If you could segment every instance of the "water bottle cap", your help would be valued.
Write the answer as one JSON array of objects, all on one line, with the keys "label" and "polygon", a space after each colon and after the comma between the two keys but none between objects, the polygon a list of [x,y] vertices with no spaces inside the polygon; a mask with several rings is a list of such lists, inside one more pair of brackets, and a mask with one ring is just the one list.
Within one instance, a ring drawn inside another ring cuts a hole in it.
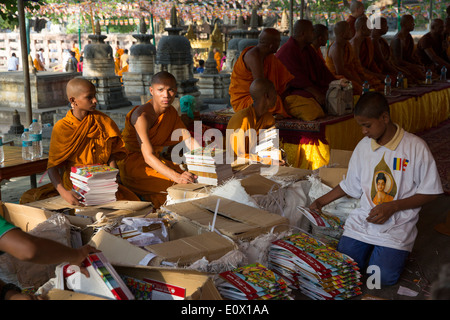
[{"label": "water bottle cap", "polygon": [[29,130],[29,128],[24,128],[24,132],[28,132]]},{"label": "water bottle cap", "polygon": [[32,122],[37,122],[37,119],[33,119]]}]

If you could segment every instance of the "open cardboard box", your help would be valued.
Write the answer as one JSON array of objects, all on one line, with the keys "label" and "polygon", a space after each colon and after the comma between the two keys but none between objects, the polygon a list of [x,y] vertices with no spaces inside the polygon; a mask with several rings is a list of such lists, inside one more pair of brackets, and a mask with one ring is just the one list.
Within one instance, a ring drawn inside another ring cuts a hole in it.
[{"label": "open cardboard box", "polygon": [[[214,228],[235,241],[240,240],[250,240],[262,234],[269,232],[275,227],[281,226],[281,229],[277,228],[277,230],[288,229],[289,225],[288,219],[279,215],[275,214],[218,196],[211,195],[207,197],[190,201],[161,207],[161,210],[174,215],[180,221],[184,221],[189,222],[203,229],[209,229],[214,223]],[[214,222],[214,214],[218,204],[218,212]]]},{"label": "open cardboard box", "polygon": [[176,184],[168,188],[167,189],[168,195],[174,200],[186,200],[199,198],[206,197],[209,193],[212,186],[206,184],[193,183],[189,184]]},{"label": "open cardboard box", "polygon": [[319,177],[323,183],[333,188],[339,184],[345,177],[348,170],[348,166],[351,156],[353,152],[352,151],[335,149],[331,149],[330,156],[329,165],[334,167],[323,167],[319,168]]}]

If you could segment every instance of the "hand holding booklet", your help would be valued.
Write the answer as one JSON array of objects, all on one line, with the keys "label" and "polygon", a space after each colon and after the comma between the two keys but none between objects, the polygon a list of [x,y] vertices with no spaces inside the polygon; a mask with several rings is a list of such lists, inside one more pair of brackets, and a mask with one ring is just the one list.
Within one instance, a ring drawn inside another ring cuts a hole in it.
[{"label": "hand holding booklet", "polygon": [[302,206],[298,206],[297,209],[312,223],[316,226],[329,228],[336,229],[343,229],[344,223],[339,217],[314,210],[311,210],[310,208]]}]

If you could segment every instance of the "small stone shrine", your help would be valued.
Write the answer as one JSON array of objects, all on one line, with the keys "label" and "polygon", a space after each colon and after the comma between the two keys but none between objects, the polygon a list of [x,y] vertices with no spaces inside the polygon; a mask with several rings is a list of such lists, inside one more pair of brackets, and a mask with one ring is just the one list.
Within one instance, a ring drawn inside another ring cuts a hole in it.
[{"label": "small stone shrine", "polygon": [[162,71],[167,71],[174,75],[177,81],[177,86],[178,98],[180,98],[184,95],[193,95],[196,99],[197,107],[201,107],[200,93],[196,84],[198,79],[194,78],[193,71],[193,62],[192,49],[189,40],[184,36],[180,35],[180,31],[184,29],[178,26],[178,21],[175,4],[171,10],[171,17],[170,19],[171,27],[165,29],[168,33],[168,35],[162,37],[159,41],[156,52],[155,67],[155,73]]},{"label": "small stone shrine", "polygon": [[125,97],[120,77],[115,75],[113,53],[113,51],[110,45],[103,41],[108,37],[101,34],[99,22],[97,21],[94,35],[89,35],[88,38],[92,40],[92,43],[85,46],[84,50],[83,71],[82,76],[93,83],[96,87],[98,104],[98,109],[113,109],[130,106],[131,102]]},{"label": "small stone shrine", "polygon": [[140,24],[140,34],[131,35],[139,42],[130,47],[129,71],[124,73],[122,77],[126,96],[134,105],[142,104],[141,97],[149,95],[149,89],[154,71],[156,48],[150,41],[153,37],[153,35],[147,33],[147,27],[145,23],[145,19],[141,17]]}]

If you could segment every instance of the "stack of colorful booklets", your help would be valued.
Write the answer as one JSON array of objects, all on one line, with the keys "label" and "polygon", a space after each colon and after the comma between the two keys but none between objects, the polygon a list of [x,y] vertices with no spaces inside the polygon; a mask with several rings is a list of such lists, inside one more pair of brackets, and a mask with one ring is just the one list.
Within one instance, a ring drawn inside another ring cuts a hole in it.
[{"label": "stack of colorful booklets", "polygon": [[273,270],[284,278],[291,288],[298,289],[309,298],[320,300],[341,300],[350,298],[361,294],[361,276],[357,264],[348,256],[326,245],[311,235],[303,232],[295,234],[273,242],[269,251],[269,263],[268,267]]},{"label": "stack of colorful booklets", "polygon": [[119,275],[101,252],[97,253],[91,254],[83,261],[84,265],[89,273],[89,278],[80,272],[76,272],[71,265],[67,264],[63,269],[63,274],[67,287],[73,291],[97,296],[109,299],[118,300],[134,300],[135,297]]},{"label": "stack of colorful booklets", "polygon": [[216,281],[216,286],[222,296],[227,299],[236,300],[293,300],[290,295],[291,291],[286,282],[282,278],[266,267],[258,263],[255,263],[229,271],[223,272],[219,274],[219,277]]},{"label": "stack of colorful booklets", "polygon": [[337,230],[343,230],[344,223],[339,217],[329,214],[312,210],[307,207],[301,206],[296,207],[310,222],[316,226],[321,227],[329,228]]},{"label": "stack of colorful booklets", "polygon": [[88,205],[99,205],[115,201],[116,199],[116,193],[118,189],[117,177],[118,169],[106,165],[94,164],[96,165],[76,166],[71,168],[70,178],[73,186],[73,190],[75,191],[83,197],[83,204]]},{"label": "stack of colorful booklets", "polygon": [[198,176],[197,181],[199,183],[218,186],[232,177],[233,173],[231,165],[226,158],[226,150],[218,148],[206,147],[196,148],[190,152],[185,153],[185,157],[188,171]]}]

